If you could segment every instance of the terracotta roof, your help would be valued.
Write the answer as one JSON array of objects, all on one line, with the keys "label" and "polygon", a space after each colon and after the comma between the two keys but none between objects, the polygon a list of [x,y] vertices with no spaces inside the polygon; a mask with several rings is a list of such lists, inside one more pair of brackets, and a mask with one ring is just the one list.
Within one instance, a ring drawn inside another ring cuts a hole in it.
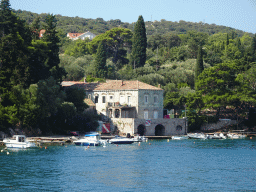
[{"label": "terracotta roof", "polygon": [[89,106],[96,106],[92,100],[90,99],[86,99],[88,98],[84,99],[84,102]]},{"label": "terracotta roof", "polygon": [[39,36],[39,37],[43,37],[43,34],[47,31],[43,29],[41,31],[40,29]]},{"label": "terracotta roof", "polygon": [[68,33],[67,36],[71,39],[75,38],[85,33]]},{"label": "terracotta roof", "polygon": [[164,90],[159,87],[157,87],[141,82],[136,80],[134,81],[113,80],[112,80],[107,80],[106,83],[88,83],[72,81],[66,81],[62,82],[62,86],[75,86],[83,88],[86,90]]}]

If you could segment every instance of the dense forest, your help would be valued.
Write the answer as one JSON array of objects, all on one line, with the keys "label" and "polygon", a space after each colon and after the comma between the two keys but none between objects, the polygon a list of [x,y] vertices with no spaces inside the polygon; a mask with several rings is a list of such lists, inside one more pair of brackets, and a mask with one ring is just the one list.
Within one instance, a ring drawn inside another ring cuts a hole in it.
[{"label": "dense forest", "polygon": [[[83,112],[86,106],[83,102],[85,95],[81,90],[63,90],[59,83],[64,80],[80,81],[86,77],[86,81],[104,81],[108,79],[124,79],[129,80],[136,79],[155,86],[161,85],[164,90],[164,108],[169,110],[174,109],[180,117],[184,116],[184,110],[186,105],[190,131],[198,129],[202,123],[216,121],[220,118],[230,118],[238,120],[240,127],[246,126],[250,128],[254,126],[254,118],[256,70],[255,64],[256,58],[256,35],[223,26],[211,25],[202,22],[196,23],[183,21],[173,22],[164,20],[158,21],[144,21],[143,17],[139,16],[137,21],[131,24],[115,20],[105,21],[101,18],[93,19],[75,18],[58,15],[37,14],[26,11],[12,10],[8,0],[2,0],[1,4],[0,33],[1,43],[0,54],[1,62],[0,73],[1,77],[0,92],[1,97],[0,110],[0,130],[4,131],[11,127],[19,127],[35,132],[40,129],[45,133],[56,133],[68,131],[72,127],[82,130],[91,130],[96,124],[97,116],[92,116]],[[91,31],[97,35],[93,40],[79,40],[73,41],[67,38],[66,34],[72,32],[86,32]],[[42,28],[46,30],[45,36],[39,40],[39,32]],[[250,116],[247,121],[248,111]]]}]

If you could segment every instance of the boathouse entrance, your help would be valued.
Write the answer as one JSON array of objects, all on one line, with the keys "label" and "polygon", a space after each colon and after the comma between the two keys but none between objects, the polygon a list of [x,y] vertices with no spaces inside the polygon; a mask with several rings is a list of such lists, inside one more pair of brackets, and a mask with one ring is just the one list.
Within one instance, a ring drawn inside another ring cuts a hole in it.
[{"label": "boathouse entrance", "polygon": [[155,136],[164,136],[165,134],[165,127],[163,125],[159,124],[155,127]]},{"label": "boathouse entrance", "polygon": [[140,136],[144,136],[145,134],[145,129],[146,131],[145,126],[146,125],[140,124],[138,127],[138,133]]}]

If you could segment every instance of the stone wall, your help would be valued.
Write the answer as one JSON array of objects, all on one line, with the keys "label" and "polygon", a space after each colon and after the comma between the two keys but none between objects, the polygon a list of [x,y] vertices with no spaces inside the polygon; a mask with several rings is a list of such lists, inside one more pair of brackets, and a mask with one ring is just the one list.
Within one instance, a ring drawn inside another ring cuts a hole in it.
[{"label": "stone wall", "polygon": [[155,132],[157,125],[158,127],[162,127],[164,131],[162,136],[179,135],[185,135],[187,132],[187,123],[186,119],[172,118],[174,119],[152,119],[150,124],[147,126],[144,125],[146,124],[146,120],[145,119],[123,118],[117,118],[112,120],[111,130],[114,130],[114,126],[118,126],[117,127],[120,132],[120,134],[127,134],[134,135],[138,133],[138,126],[143,125],[145,126],[145,127],[145,131],[144,135],[147,136],[155,136]]},{"label": "stone wall", "polygon": [[227,126],[232,125],[237,123],[237,121],[235,120],[226,119],[222,119],[220,120],[216,123],[204,124],[201,126],[201,130],[207,131],[210,130],[217,130],[221,128],[225,128]]}]

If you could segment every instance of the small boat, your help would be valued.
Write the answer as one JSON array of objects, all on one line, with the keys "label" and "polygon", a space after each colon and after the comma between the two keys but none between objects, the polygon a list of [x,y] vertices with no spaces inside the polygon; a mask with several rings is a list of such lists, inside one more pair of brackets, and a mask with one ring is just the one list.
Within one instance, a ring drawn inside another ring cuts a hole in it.
[{"label": "small boat", "polygon": [[228,133],[227,136],[229,139],[243,139],[247,136],[245,135],[234,133]]},{"label": "small boat", "polygon": [[212,135],[209,135],[209,139],[227,139],[227,138],[224,134],[220,132],[217,132]]},{"label": "small boat", "polygon": [[28,141],[25,135],[13,135],[12,138],[6,139],[3,140],[3,141],[7,148],[32,148],[37,147],[35,143],[31,142]]},{"label": "small boat", "polygon": [[109,143],[114,144],[130,144],[134,143],[134,140],[132,138],[128,138],[119,136],[116,135],[114,138],[109,140]]},{"label": "small boat", "polygon": [[133,140],[135,141],[133,142],[147,142],[148,140],[149,139],[144,136],[142,136],[136,135],[138,136],[134,136]]},{"label": "small boat", "polygon": [[194,139],[208,139],[208,136],[202,133],[190,133],[186,135],[189,137],[187,138]]},{"label": "small boat", "polygon": [[98,146],[104,143],[103,142],[103,141],[100,140],[100,134],[96,132],[91,132],[87,134],[82,138],[75,141],[73,141],[75,145],[80,146]]},{"label": "small boat", "polygon": [[172,138],[171,136],[172,140],[181,140],[188,139],[188,136],[172,136]]}]

